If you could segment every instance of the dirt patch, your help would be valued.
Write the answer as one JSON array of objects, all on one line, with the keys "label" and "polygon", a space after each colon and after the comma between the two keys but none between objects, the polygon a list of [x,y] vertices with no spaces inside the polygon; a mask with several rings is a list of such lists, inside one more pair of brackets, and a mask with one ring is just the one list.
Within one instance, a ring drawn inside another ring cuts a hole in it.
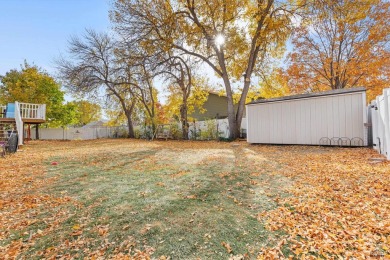
[{"label": "dirt patch", "polygon": [[249,161],[254,164],[258,165],[260,164],[264,164],[262,163],[269,160],[263,155],[258,153],[257,153],[252,150],[251,150],[248,148],[243,148],[244,154],[248,161]]},{"label": "dirt patch", "polygon": [[214,160],[212,159],[218,158],[230,160],[234,160],[234,154],[232,150],[226,149],[173,149],[175,150],[169,149],[163,149],[156,153],[155,158],[162,161],[174,163],[180,165],[184,164],[193,165],[199,164],[203,161]]}]

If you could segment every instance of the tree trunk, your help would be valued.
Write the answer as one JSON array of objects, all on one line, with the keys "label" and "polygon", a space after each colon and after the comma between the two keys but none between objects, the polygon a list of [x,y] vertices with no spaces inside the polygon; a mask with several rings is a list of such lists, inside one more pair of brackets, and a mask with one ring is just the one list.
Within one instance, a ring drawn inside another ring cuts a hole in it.
[{"label": "tree trunk", "polygon": [[236,115],[234,110],[234,106],[233,99],[228,97],[227,104],[228,102],[228,114],[229,132],[229,139],[234,140],[239,136],[239,133],[237,124]]},{"label": "tree trunk", "polygon": [[36,129],[35,127],[36,131],[36,140],[39,140],[39,124],[36,124]]},{"label": "tree trunk", "polygon": [[248,77],[245,73],[244,82],[244,86],[239,102],[236,115],[236,121],[237,123],[236,128],[237,126],[236,130],[238,134],[237,136],[239,136],[241,128],[241,124],[245,109],[245,104],[247,95],[249,90],[250,83],[250,79],[251,71],[248,75],[250,76]]},{"label": "tree trunk", "polygon": [[128,138],[135,138],[133,124],[132,126],[132,122],[129,122],[128,125]]},{"label": "tree trunk", "polygon": [[187,102],[183,100],[183,103],[180,108],[181,119],[182,127],[182,137],[184,140],[188,140],[188,126],[187,109]]},{"label": "tree trunk", "polygon": [[234,110],[233,94],[227,70],[225,63],[225,59],[224,55],[223,50],[219,50],[217,51],[218,61],[221,68],[221,74],[225,87],[227,98],[227,107],[229,131],[229,139],[234,140],[239,137],[239,133],[237,130],[237,121],[236,114]]},{"label": "tree trunk", "polygon": [[131,112],[126,111],[126,113],[125,113],[127,118],[128,124],[128,138],[135,138],[133,125],[131,116]]},{"label": "tree trunk", "polygon": [[237,130],[237,126],[236,115],[234,109],[233,95],[231,89],[230,82],[225,73],[223,76],[223,80],[225,85],[227,97],[227,103],[229,131],[229,139],[233,140],[237,138],[239,134]]}]

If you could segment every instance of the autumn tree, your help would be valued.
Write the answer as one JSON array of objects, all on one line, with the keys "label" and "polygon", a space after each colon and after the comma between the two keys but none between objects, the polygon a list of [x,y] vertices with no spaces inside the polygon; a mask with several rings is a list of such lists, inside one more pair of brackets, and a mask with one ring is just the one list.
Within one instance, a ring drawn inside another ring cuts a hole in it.
[{"label": "autumn tree", "polygon": [[137,67],[133,67],[134,70],[135,68],[138,72],[136,88],[137,97],[139,101],[143,106],[140,108],[140,112],[144,114],[143,118],[145,123],[151,126],[152,132],[154,133],[157,127],[158,121],[158,107],[160,106],[158,102],[157,97],[158,92],[154,85],[154,75],[152,71],[149,71],[145,64],[142,61]]},{"label": "autumn tree", "polygon": [[[289,35],[290,30],[291,18],[297,7],[290,1],[262,0],[255,1],[241,0],[181,0],[177,1],[161,0],[119,0],[114,3],[114,9],[110,16],[115,23],[117,31],[130,42],[136,42],[149,47],[152,52],[157,45],[161,49],[176,50],[179,55],[183,54],[193,56],[209,66],[223,81],[226,90],[230,138],[238,138],[246,98],[252,78],[267,56],[274,55],[284,44]],[[234,108],[233,94],[238,91],[240,97],[237,112]],[[234,86],[239,83],[243,86],[239,89]]]},{"label": "autumn tree", "polygon": [[137,98],[134,92],[133,84],[134,80],[131,65],[118,61],[115,53],[117,44],[108,34],[102,33],[97,33],[91,30],[87,30],[83,38],[72,37],[69,43],[69,52],[71,59],[62,58],[57,61],[58,65],[58,69],[62,78],[66,83],[67,87],[71,92],[97,96],[104,92],[109,102],[118,102],[127,119],[128,125],[128,136],[134,139],[134,134],[132,114],[137,101]]},{"label": "autumn tree", "polygon": [[164,77],[166,82],[169,84],[169,89],[171,94],[178,95],[180,96],[180,101],[176,104],[179,109],[179,119],[181,123],[182,129],[182,138],[187,141],[189,128],[188,120],[189,100],[194,82],[192,73],[191,68],[191,60],[182,56],[171,55],[168,51],[163,57],[162,60],[158,61],[156,66],[158,73]]},{"label": "autumn tree", "polygon": [[[178,95],[180,96],[180,102],[175,104],[178,106],[180,112],[178,117],[182,127],[182,138],[186,140],[188,137],[189,126],[188,122],[189,98],[195,81],[194,78],[194,70],[196,63],[190,55],[185,55],[181,54],[176,50],[172,48],[168,49],[163,45],[159,44],[155,45],[145,44],[143,39],[137,39],[135,42],[138,47],[138,53],[141,61],[143,73],[147,85],[151,85],[154,80],[163,81],[163,84],[167,84],[171,94]],[[146,112],[152,117],[147,105],[145,103]],[[151,88],[147,93],[153,93]],[[153,116],[157,113],[153,110]],[[141,98],[142,103],[145,98]]]},{"label": "autumn tree", "polygon": [[[110,126],[117,126],[126,125],[127,123],[127,119],[125,115],[123,110],[121,109],[121,105],[117,102],[108,102],[110,103],[106,103],[104,108],[105,110],[105,114],[108,120],[107,125]],[[137,118],[132,117],[133,122],[137,123]],[[135,112],[136,108],[133,110],[133,114]]]},{"label": "autumn tree", "polygon": [[75,118],[76,116],[76,124],[82,126],[88,124],[88,123],[96,121],[100,119],[102,115],[101,107],[99,104],[90,102],[85,100],[77,100],[79,101],[74,101],[70,102],[71,104],[75,106],[76,113]]},{"label": "autumn tree", "polygon": [[[127,39],[123,39],[122,45],[116,54],[125,60],[137,60],[133,65],[132,69],[138,82],[135,86],[139,101],[143,105],[143,109],[138,111],[143,114],[147,124],[152,126],[152,132],[155,132],[157,123],[163,123],[161,105],[157,101],[157,90],[154,86],[154,82],[158,81],[169,85],[170,90],[176,88],[172,93],[181,95],[181,101],[179,105],[180,109],[180,119],[182,126],[183,139],[188,139],[188,122],[187,118],[188,104],[188,99],[191,93],[193,82],[192,67],[196,64],[192,61],[190,56],[178,55],[171,49],[167,49],[162,45],[153,45],[145,44],[141,41],[132,41],[128,42]],[[127,46],[133,46],[128,49]]]},{"label": "autumn tree", "polygon": [[61,89],[61,85],[45,71],[34,65],[29,65],[26,61],[19,71],[15,69],[8,72],[3,76],[0,77],[1,82],[0,87],[0,103],[4,103],[15,102],[15,101],[29,103],[46,104],[46,116],[49,126],[58,126],[65,125],[73,120],[74,111],[73,107],[64,104],[64,93]]},{"label": "autumn tree", "polygon": [[257,97],[261,96],[263,98],[272,98],[286,96],[290,94],[290,90],[288,84],[288,76],[284,69],[280,68],[281,67],[276,67],[271,70],[267,73],[262,73],[260,77],[259,88],[260,86],[259,92]]},{"label": "autumn tree", "polygon": [[368,90],[368,96],[372,98],[380,93],[384,87],[388,86],[389,78],[390,47],[389,42],[390,12],[390,2],[383,0],[364,0],[360,1],[346,0],[320,0],[310,2],[300,24],[296,29],[292,39],[294,50],[289,56],[290,66],[288,70],[290,78],[290,85],[292,92],[315,91],[348,88],[359,86],[365,86]]},{"label": "autumn tree", "polygon": [[[78,121],[77,116],[78,118],[78,113],[76,105],[75,105],[71,102],[67,102],[59,107],[53,111],[53,115],[56,120],[50,120],[49,124],[47,124],[51,127],[66,127],[68,126],[77,124]],[[37,139],[39,139],[38,136]]]},{"label": "autumn tree", "polygon": [[189,88],[181,88],[180,85],[173,84],[168,86],[167,91],[169,94],[167,101],[164,107],[168,118],[177,120],[181,122],[183,131],[182,132],[182,139],[188,139],[188,122],[192,119],[188,116],[196,111],[196,109],[202,113],[205,110],[202,106],[207,100],[210,90],[206,81],[200,77],[196,77],[192,79],[191,88],[187,91],[185,91]]}]

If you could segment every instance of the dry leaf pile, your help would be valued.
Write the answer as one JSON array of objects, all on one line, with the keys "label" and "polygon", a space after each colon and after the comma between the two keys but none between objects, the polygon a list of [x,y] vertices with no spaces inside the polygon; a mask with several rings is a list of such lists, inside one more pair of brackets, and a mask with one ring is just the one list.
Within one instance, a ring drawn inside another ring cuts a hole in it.
[{"label": "dry leaf pile", "polygon": [[[286,258],[290,256],[316,259],[317,257],[330,258],[336,258],[363,259],[379,257],[389,257],[390,251],[390,162],[370,163],[370,158],[379,156],[373,150],[365,149],[341,149],[319,154],[299,154],[300,147],[286,149],[285,157],[274,158],[284,166],[283,170],[273,174],[282,174],[294,180],[294,184],[288,191],[293,195],[277,201],[281,206],[274,210],[260,213],[259,219],[267,218],[267,226],[271,231],[280,230],[287,232],[285,239],[279,242],[277,246],[271,249],[264,249],[260,259],[267,258]],[[282,251],[283,247],[288,248],[291,253],[286,256]]]}]

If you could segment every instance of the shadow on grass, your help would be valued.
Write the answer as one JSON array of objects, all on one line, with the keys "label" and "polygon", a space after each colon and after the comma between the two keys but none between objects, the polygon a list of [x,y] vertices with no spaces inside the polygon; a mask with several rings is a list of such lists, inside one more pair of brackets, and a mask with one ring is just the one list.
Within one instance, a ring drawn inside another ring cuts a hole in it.
[{"label": "shadow on grass", "polygon": [[[126,253],[131,249],[144,250],[151,247],[155,250],[153,256],[169,256],[173,259],[226,259],[232,255],[245,255],[249,258],[255,258],[261,247],[273,245],[278,235],[265,230],[264,225],[255,218],[258,211],[271,209],[277,206],[272,196],[281,196],[278,190],[283,183],[274,176],[265,174],[258,176],[250,176],[251,171],[237,160],[233,161],[228,158],[204,161],[198,164],[177,165],[159,161],[156,148],[145,151],[131,153],[127,155],[103,154],[92,154],[82,158],[52,158],[51,161],[57,161],[58,165],[48,165],[49,177],[56,177],[57,181],[45,192],[54,196],[68,196],[77,201],[77,205],[60,205],[68,214],[54,230],[35,240],[35,242],[23,256],[33,255],[48,248],[57,248],[56,254],[67,254],[81,258],[94,251],[104,248],[106,256],[120,252]],[[54,216],[61,208],[53,208],[43,214]],[[82,240],[79,248],[71,247],[66,243]],[[259,182],[267,182],[269,187],[253,184]],[[229,250],[221,244],[230,245]],[[33,226],[29,229],[45,228]]]}]

